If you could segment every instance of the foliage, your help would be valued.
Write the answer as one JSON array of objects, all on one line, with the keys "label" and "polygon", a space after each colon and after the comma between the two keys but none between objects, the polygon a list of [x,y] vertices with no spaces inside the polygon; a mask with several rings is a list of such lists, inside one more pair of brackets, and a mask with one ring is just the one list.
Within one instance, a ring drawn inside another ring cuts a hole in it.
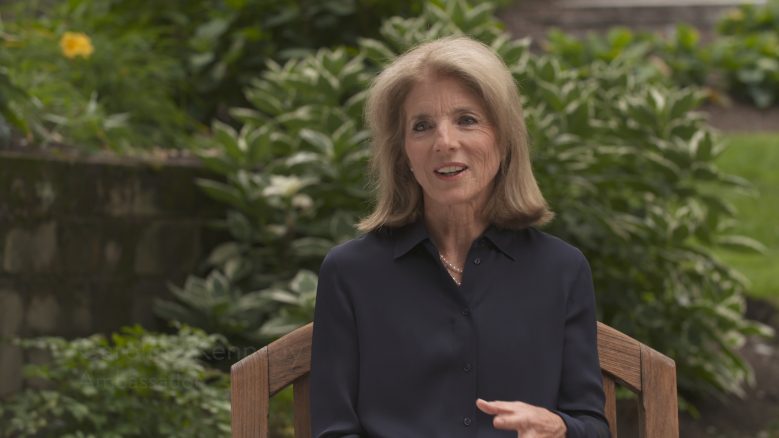
[{"label": "foliage", "polygon": [[[418,42],[444,35],[468,33],[491,45],[506,60],[523,92],[528,128],[535,145],[535,165],[542,188],[559,217],[548,229],[580,247],[590,259],[595,273],[601,319],[677,359],[680,384],[684,392],[739,392],[742,384],[752,378],[748,365],[736,352],[747,334],[768,334],[766,328],[745,320],[741,277],[707,253],[708,245],[722,245],[760,251],[761,245],[749,239],[729,234],[727,223],[734,210],[716,194],[725,187],[744,187],[745,181],[720,173],[713,163],[724,147],[695,111],[703,96],[696,90],[670,87],[659,69],[638,70],[624,55],[582,60],[579,66],[564,65],[556,54],[531,56],[528,40],[513,41],[502,32],[487,3],[471,9],[460,1],[429,4],[418,18],[389,18],[380,29],[382,40],[362,39],[357,54],[347,58],[344,49],[324,50],[280,66],[274,64],[246,93],[255,108],[232,111],[245,125],[237,132],[219,128],[218,144],[224,152],[205,159],[210,167],[220,172],[228,182],[203,181],[204,187],[216,198],[231,204],[233,212],[228,221],[236,241],[228,259],[233,266],[248,266],[235,283],[290,279],[297,269],[314,269],[326,247],[354,233],[349,227],[327,227],[327,222],[344,214],[344,226],[367,208],[361,173],[365,151],[365,133],[358,130],[363,87],[381,65]],[[287,300],[289,327],[301,322],[300,316],[311,310],[303,294]],[[307,194],[312,202],[310,215],[300,214],[292,207],[292,197]],[[272,188],[271,175],[289,182],[287,191]],[[228,271],[225,257],[212,257],[223,261],[218,270]],[[276,327],[286,322],[283,313],[273,323]],[[350,158],[332,159],[340,151]]]},{"label": "foliage", "polygon": [[529,131],[537,147],[535,164],[543,191],[559,214],[550,231],[576,244],[591,259],[602,320],[676,359],[681,389],[686,393],[704,393],[712,390],[739,393],[744,382],[752,380],[748,364],[735,353],[749,334],[768,334],[767,329],[744,320],[743,286],[737,274],[708,254],[707,245],[731,245],[748,250],[761,249],[761,245],[741,236],[728,235],[727,220],[734,211],[714,193],[724,187],[745,185],[743,181],[720,173],[712,162],[724,149],[694,109],[700,104],[701,97],[695,90],[666,88],[659,80],[636,81],[627,68],[612,64],[593,65],[586,73],[560,68],[553,58],[525,68],[529,106],[527,114]]},{"label": "foliage", "polygon": [[172,287],[176,301],[160,300],[155,301],[155,311],[160,317],[199,327],[211,333],[219,333],[229,337],[233,346],[246,347],[261,345],[309,322],[313,311],[316,288],[316,275],[309,271],[300,270],[288,284],[278,283],[269,288],[246,293],[219,269],[214,269],[204,280],[193,275],[188,278],[183,288]]},{"label": "foliage", "polygon": [[597,61],[611,62],[619,58],[627,59],[631,61],[645,60],[655,45],[655,37],[649,33],[635,33],[627,27],[616,27],[611,29],[604,35],[589,33],[582,39],[576,38],[557,29],[553,29],[547,34],[547,39],[543,44],[546,52],[556,55],[565,64],[577,67],[582,67]]},{"label": "foliage", "polygon": [[10,127],[12,126],[19,130],[26,135],[29,131],[28,126],[24,119],[19,113],[16,102],[26,102],[28,98],[27,94],[21,89],[14,85],[4,69],[0,68],[0,147],[4,146],[10,143],[11,133]]},{"label": "foliage", "polygon": [[411,14],[419,9],[419,1],[399,2],[376,0],[357,2],[353,0],[328,0],[315,2],[248,0],[178,0],[162,2],[151,0],[78,0],[70,2],[67,12],[70,16],[77,14],[91,21],[101,30],[144,28],[154,29],[162,38],[155,48],[166,55],[176,57],[182,65],[186,65],[188,85],[184,92],[191,111],[202,121],[208,120],[224,108],[242,102],[241,90],[263,69],[268,58],[285,58],[294,53],[304,53],[312,48],[352,42],[360,35],[371,35],[382,17],[398,14]]},{"label": "foliage", "polygon": [[733,95],[752,102],[759,108],[767,108],[779,102],[779,25],[775,30],[766,32],[732,36],[720,39],[714,47],[714,57],[718,67],[726,78],[728,89]]},{"label": "foliage", "polygon": [[727,13],[717,24],[717,29],[720,36],[712,45],[714,68],[722,73],[725,78],[728,91],[737,98],[751,102],[760,108],[766,108],[779,103],[779,0],[769,0],[762,4],[743,4]]},{"label": "foliage", "polygon": [[661,75],[677,85],[705,85],[709,79],[711,65],[709,49],[700,45],[700,36],[697,30],[688,25],[679,24],[671,34],[665,37],[646,32],[634,32],[628,28],[620,27],[611,28],[605,35],[590,33],[583,39],[579,39],[555,29],[550,31],[544,44],[545,51],[558,58],[563,65],[584,68],[597,61],[612,62],[619,60],[621,64],[631,66],[639,76],[654,76]]},{"label": "foliage", "polygon": [[290,283],[286,290],[278,289],[269,291],[268,298],[284,305],[276,315],[262,326],[261,331],[264,336],[271,337],[279,337],[311,321],[315,304],[317,281],[317,276],[310,271],[301,270]]},{"label": "foliage", "polygon": [[[388,15],[414,13],[420,2],[332,0],[303,3],[291,0],[269,2],[264,0],[177,0],[162,2],[150,0],[74,0],[54,3],[37,0],[3,6],[16,19],[4,25],[0,32],[9,43],[0,48],[7,58],[8,72],[19,87],[34,98],[26,113],[38,141],[49,143],[67,143],[92,149],[108,147],[117,150],[150,147],[186,147],[192,142],[191,135],[201,130],[199,123],[224,115],[225,108],[243,103],[241,91],[264,67],[268,59],[288,56],[339,42],[354,42],[358,36],[374,34],[380,18]],[[71,59],[66,52],[59,53],[58,40],[73,31],[83,32],[95,49],[90,55]]]},{"label": "foliage", "polygon": [[[23,113],[38,141],[46,144],[67,142],[90,149],[107,148],[125,150],[131,147],[182,146],[195,124],[175,101],[177,81],[183,81],[184,77],[174,58],[156,53],[151,49],[157,35],[147,29],[136,29],[110,36],[92,31],[87,24],[70,17],[64,17],[52,12],[50,17],[37,19],[20,15],[13,21],[3,24],[4,44],[0,49],[7,73],[14,83],[30,96],[30,102],[16,102],[24,106]],[[93,45],[93,51],[71,58],[65,46],[59,46],[69,30],[85,31],[86,43]]]},{"label": "foliage", "polygon": [[684,24],[678,24],[673,33],[666,38],[657,38],[656,57],[666,63],[675,84],[680,86],[697,85],[704,85],[717,86],[710,77],[712,72],[711,48],[701,44],[699,32],[692,26]]},{"label": "foliage", "polygon": [[[636,33],[624,28],[613,28],[605,35],[589,34],[585,39],[580,40],[556,30],[550,32],[545,46],[546,52],[560,57],[562,64],[581,67],[598,60],[607,62],[619,59],[630,65],[640,74],[656,70],[666,75],[675,85],[705,85],[713,90],[723,90],[738,99],[748,101],[760,108],[766,108],[779,102],[779,26],[779,1],[774,0],[764,5],[744,5],[724,17],[717,26],[721,35],[710,44],[702,44],[697,31],[688,25],[678,25],[674,33],[663,38],[649,33]],[[653,62],[647,64],[647,57]]]},{"label": "foliage", "polygon": [[[368,154],[364,144],[368,132],[358,128],[365,88],[370,77],[364,69],[362,56],[354,57],[342,49],[324,49],[313,55],[281,65],[272,62],[265,73],[247,89],[247,97],[256,107],[236,109],[232,113],[244,123],[239,132],[220,122],[214,124],[214,142],[218,152],[201,154],[204,164],[222,176],[225,180],[204,180],[199,182],[208,194],[233,208],[224,223],[234,240],[215,249],[208,260],[215,269],[209,276],[226,280],[210,293],[236,310],[228,314],[204,309],[196,310],[197,280],[191,280],[184,289],[176,292],[180,302],[193,311],[190,317],[182,315],[185,309],[172,303],[158,302],[158,313],[166,317],[174,316],[167,309],[177,306],[179,318],[191,322],[209,312],[217,317],[224,333],[235,342],[268,340],[260,330],[277,306],[275,300],[265,301],[266,289],[283,289],[300,269],[315,269],[328,249],[337,243],[353,236],[356,219],[367,209],[369,195],[362,180]],[[251,304],[237,301],[234,297],[243,295],[243,291],[253,291]],[[231,325],[248,329],[224,330]],[[263,312],[253,306],[267,308]]]},{"label": "foliage", "polygon": [[230,433],[230,408],[228,398],[228,377],[222,373],[205,368],[197,359],[221,340],[216,335],[207,335],[199,330],[183,327],[174,335],[149,333],[136,326],[125,328],[108,339],[100,335],[69,341],[59,338],[42,338],[17,341],[23,348],[44,350],[52,356],[50,363],[26,366],[25,373],[28,378],[43,379],[43,389],[26,389],[13,395],[0,406],[0,436],[128,437],[203,437],[226,436]]},{"label": "foliage", "polygon": [[717,24],[717,29],[720,34],[725,35],[739,35],[766,32],[776,32],[779,27],[779,1],[775,0],[768,0],[760,4],[753,4],[745,3],[729,11]]},{"label": "foliage", "polygon": [[219,333],[230,337],[234,344],[242,345],[246,342],[236,342],[240,338],[258,339],[254,334],[270,311],[268,300],[264,297],[262,291],[246,292],[234,286],[229,277],[219,270],[214,270],[205,278],[190,276],[182,288],[172,287],[173,295],[181,302],[160,300],[155,303],[155,312],[163,318],[198,327],[210,333]]}]

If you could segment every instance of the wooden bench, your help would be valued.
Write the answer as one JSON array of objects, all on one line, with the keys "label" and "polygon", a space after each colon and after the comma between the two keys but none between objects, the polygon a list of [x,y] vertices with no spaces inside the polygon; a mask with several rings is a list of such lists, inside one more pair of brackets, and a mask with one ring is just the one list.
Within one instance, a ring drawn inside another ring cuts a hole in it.
[{"label": "wooden bench", "polygon": [[[309,411],[309,378],[312,323],[292,332],[233,365],[231,372],[232,436],[243,438],[268,438],[269,399],[289,384],[293,384],[295,438],[311,438]],[[615,386],[619,384],[635,393],[638,399],[639,436],[643,438],[677,438],[679,433],[675,365],[674,361],[649,347],[606,325],[598,323],[598,348],[606,398],[605,412],[610,425],[613,437],[617,438],[617,424]]]}]

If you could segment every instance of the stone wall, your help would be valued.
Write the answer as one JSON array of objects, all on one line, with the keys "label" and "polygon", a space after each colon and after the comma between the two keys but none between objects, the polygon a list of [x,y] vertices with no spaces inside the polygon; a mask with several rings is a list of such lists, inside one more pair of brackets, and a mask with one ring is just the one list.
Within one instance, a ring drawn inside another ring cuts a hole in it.
[{"label": "stone wall", "polygon": [[[153,298],[169,295],[168,283],[181,283],[188,274],[193,273],[207,252],[221,237],[208,223],[223,216],[222,207],[209,199],[195,186],[194,179],[208,174],[193,161],[179,160],[156,163],[107,157],[76,159],[0,150],[0,338],[52,335],[74,337],[115,330],[123,325],[135,323],[158,329],[162,324],[152,315]],[[0,348],[0,397],[21,388],[20,368],[34,358],[4,342]]]}]

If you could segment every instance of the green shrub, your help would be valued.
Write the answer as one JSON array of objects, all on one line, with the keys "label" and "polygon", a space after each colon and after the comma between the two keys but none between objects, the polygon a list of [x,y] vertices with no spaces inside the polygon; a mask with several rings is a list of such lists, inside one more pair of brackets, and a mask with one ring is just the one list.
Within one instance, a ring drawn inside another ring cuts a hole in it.
[{"label": "green shrub", "polygon": [[720,391],[740,394],[743,383],[751,381],[751,369],[736,352],[748,334],[768,334],[767,329],[744,319],[743,285],[738,275],[710,255],[708,247],[730,243],[748,250],[761,247],[748,239],[728,235],[727,222],[734,211],[717,197],[716,190],[745,183],[720,173],[712,162],[724,149],[695,109],[702,98],[695,90],[666,88],[659,80],[636,81],[629,73],[630,69],[613,64],[594,65],[585,72],[560,68],[554,59],[547,59],[524,68],[525,93],[529,102],[528,128],[536,146],[535,166],[542,189],[559,215],[548,230],[575,244],[589,257],[592,264],[601,319],[676,359],[681,392],[689,395]]},{"label": "green shrub", "polygon": [[635,33],[627,27],[616,27],[611,29],[604,35],[589,33],[582,39],[571,36],[558,29],[553,29],[547,34],[547,38],[543,43],[545,51],[554,55],[567,65],[578,67],[589,65],[596,61],[611,62],[619,58],[635,61],[647,60],[646,58],[655,47],[656,43],[655,35],[648,33]]},{"label": "green shrub", "polygon": [[[670,87],[658,69],[636,70],[634,63],[622,56],[582,61],[580,67],[564,66],[556,55],[531,55],[528,40],[513,41],[502,32],[488,3],[472,9],[461,2],[431,3],[418,18],[389,18],[380,29],[382,40],[361,39],[358,53],[349,57],[344,49],[326,50],[270,69],[246,91],[255,108],[232,111],[244,124],[238,132],[217,128],[217,153],[205,162],[224,176],[228,183],[204,181],[204,188],[234,209],[227,221],[237,241],[217,250],[213,258],[217,271],[234,273],[235,284],[285,284],[299,269],[315,269],[325,248],[355,233],[348,225],[359,214],[369,211],[361,173],[366,149],[359,111],[367,81],[388,60],[422,40],[466,32],[491,45],[501,54],[514,74],[523,95],[529,132],[535,146],[535,165],[540,185],[558,216],[549,229],[581,248],[593,264],[601,320],[676,358],[680,385],[684,393],[739,392],[743,383],[751,379],[751,370],[736,351],[748,334],[768,334],[767,329],[744,319],[743,286],[737,274],[708,254],[709,245],[729,245],[750,250],[759,249],[760,244],[728,233],[727,224],[734,211],[716,195],[718,190],[745,182],[719,173],[712,160],[724,149],[696,109],[702,100],[699,91]],[[284,297],[288,318],[273,307],[274,327],[303,322],[299,315],[311,312],[307,296]],[[311,198],[311,215],[294,211],[291,199],[300,194]],[[272,174],[291,182],[287,191],[270,190]],[[253,322],[257,328],[267,323],[268,319]]]},{"label": "green shrub", "polygon": [[731,10],[721,18],[717,25],[717,31],[722,35],[740,35],[765,32],[776,32],[779,28],[779,0],[768,0],[762,4],[743,4],[738,7]]},{"label": "green shrub", "polygon": [[657,38],[656,57],[667,64],[673,82],[678,86],[702,85],[717,86],[711,77],[713,73],[711,48],[700,43],[700,34],[694,27],[684,24],[678,24],[673,33],[666,38]]},{"label": "green shrub", "polygon": [[679,86],[695,85],[708,87],[712,98],[718,98],[717,93],[726,92],[738,100],[749,102],[760,108],[767,108],[779,101],[779,19],[779,1],[774,0],[763,6],[746,5],[734,10],[720,21],[718,28],[720,36],[708,45],[701,44],[698,32],[689,25],[679,24],[672,35],[662,37],[647,33],[635,33],[625,28],[613,28],[606,35],[590,34],[584,39],[575,38],[558,30],[551,31],[544,45],[546,52],[560,58],[562,65],[583,68],[596,61],[612,62],[619,59],[623,63],[630,66],[640,75],[651,74],[658,71],[668,78],[667,83]]},{"label": "green shrub", "polygon": [[689,25],[681,24],[675,28],[674,32],[665,38],[648,32],[634,32],[628,28],[620,27],[611,28],[605,35],[590,33],[582,40],[555,29],[549,32],[543,44],[545,52],[555,57],[565,66],[580,68],[586,68],[597,61],[608,62],[618,61],[625,66],[629,66],[640,76],[666,77],[669,84],[673,83],[680,86],[695,85],[705,85],[709,79],[711,67],[709,49],[701,45],[699,32]]},{"label": "green shrub", "polygon": [[28,102],[29,96],[20,88],[14,85],[4,68],[0,68],[0,147],[8,146],[11,142],[11,126],[17,129],[24,135],[29,135],[29,128],[27,123],[18,108],[19,102]]},{"label": "green shrub", "polygon": [[[267,299],[273,289],[289,290],[287,284],[302,269],[317,270],[323,256],[333,245],[354,235],[353,224],[369,205],[369,194],[364,186],[363,177],[367,156],[364,144],[368,133],[359,126],[365,87],[369,78],[361,56],[354,57],[342,49],[333,50],[323,49],[316,54],[281,65],[271,63],[266,72],[247,89],[247,99],[257,107],[236,109],[232,113],[244,123],[239,132],[217,121],[214,125],[214,145],[219,154],[205,153],[201,157],[206,166],[223,176],[225,181],[205,180],[199,182],[208,194],[233,207],[224,223],[234,240],[215,249],[208,260],[215,269],[205,282],[214,286],[203,292],[203,281],[192,278],[183,289],[175,290],[179,303],[157,302],[157,311],[161,316],[203,325],[208,319],[236,344],[268,341],[261,328],[275,312],[277,300]],[[210,301],[199,299],[205,293]],[[216,307],[211,302],[225,303]]]},{"label": "green shrub", "polygon": [[59,338],[43,338],[17,341],[25,349],[42,349],[50,354],[51,362],[41,365],[28,365],[25,369],[25,376],[42,380],[44,389],[24,389],[0,403],[0,436],[117,437],[205,437],[228,436],[230,431],[229,379],[224,373],[204,367],[197,358],[221,342],[219,337],[184,327],[172,335],[148,333],[138,326],[125,328],[108,339],[99,335],[69,341]]},{"label": "green shrub", "polygon": [[[112,38],[75,26],[64,20],[46,20],[32,21],[20,20],[5,24],[3,31],[14,41],[0,49],[7,64],[6,71],[16,85],[31,96],[24,112],[38,141],[44,144],[65,142],[89,149],[107,148],[125,150],[132,147],[171,146],[182,146],[195,124],[174,101],[176,81],[184,78],[174,59],[156,54],[149,48],[156,35],[140,30]],[[68,58],[59,45],[66,31],[79,30],[89,37],[94,50],[89,54]]]},{"label": "green shrub", "polygon": [[760,108],[766,108],[779,102],[779,35],[779,0],[769,0],[763,5],[744,4],[732,10],[718,22],[717,29],[721,36],[713,43],[714,59],[717,68],[725,77],[728,91],[738,99],[751,102]]},{"label": "green shrub", "polygon": [[[91,149],[108,147],[117,150],[148,147],[185,148],[192,143],[191,135],[202,130],[198,123],[207,123],[214,117],[226,117],[226,109],[244,102],[242,91],[270,59],[284,59],[322,46],[340,43],[354,43],[359,35],[373,35],[382,17],[395,14],[410,14],[419,9],[420,2],[373,1],[361,4],[350,0],[331,0],[316,2],[245,0],[175,0],[162,2],[150,0],[74,0],[66,2],[29,1],[4,6],[1,10],[15,19],[0,25],[5,44],[0,45],[0,57],[7,58],[8,73],[16,84],[33,97],[25,113],[40,143],[66,143]],[[94,50],[90,55],[66,60],[57,43],[66,31],[79,31],[91,38]]]},{"label": "green shrub", "polygon": [[779,102],[779,26],[774,31],[725,37],[717,41],[714,46],[714,57],[718,67],[723,72],[729,93],[737,98],[751,102],[759,108],[767,108]]}]

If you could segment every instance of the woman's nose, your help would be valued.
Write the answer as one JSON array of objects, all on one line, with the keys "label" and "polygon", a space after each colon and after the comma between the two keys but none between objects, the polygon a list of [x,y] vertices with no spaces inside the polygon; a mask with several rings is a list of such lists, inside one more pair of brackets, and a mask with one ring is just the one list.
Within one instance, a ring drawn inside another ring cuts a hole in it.
[{"label": "woman's nose", "polygon": [[445,150],[449,150],[453,149],[457,147],[456,134],[452,126],[448,123],[439,123],[436,129],[435,146],[435,151]]}]

